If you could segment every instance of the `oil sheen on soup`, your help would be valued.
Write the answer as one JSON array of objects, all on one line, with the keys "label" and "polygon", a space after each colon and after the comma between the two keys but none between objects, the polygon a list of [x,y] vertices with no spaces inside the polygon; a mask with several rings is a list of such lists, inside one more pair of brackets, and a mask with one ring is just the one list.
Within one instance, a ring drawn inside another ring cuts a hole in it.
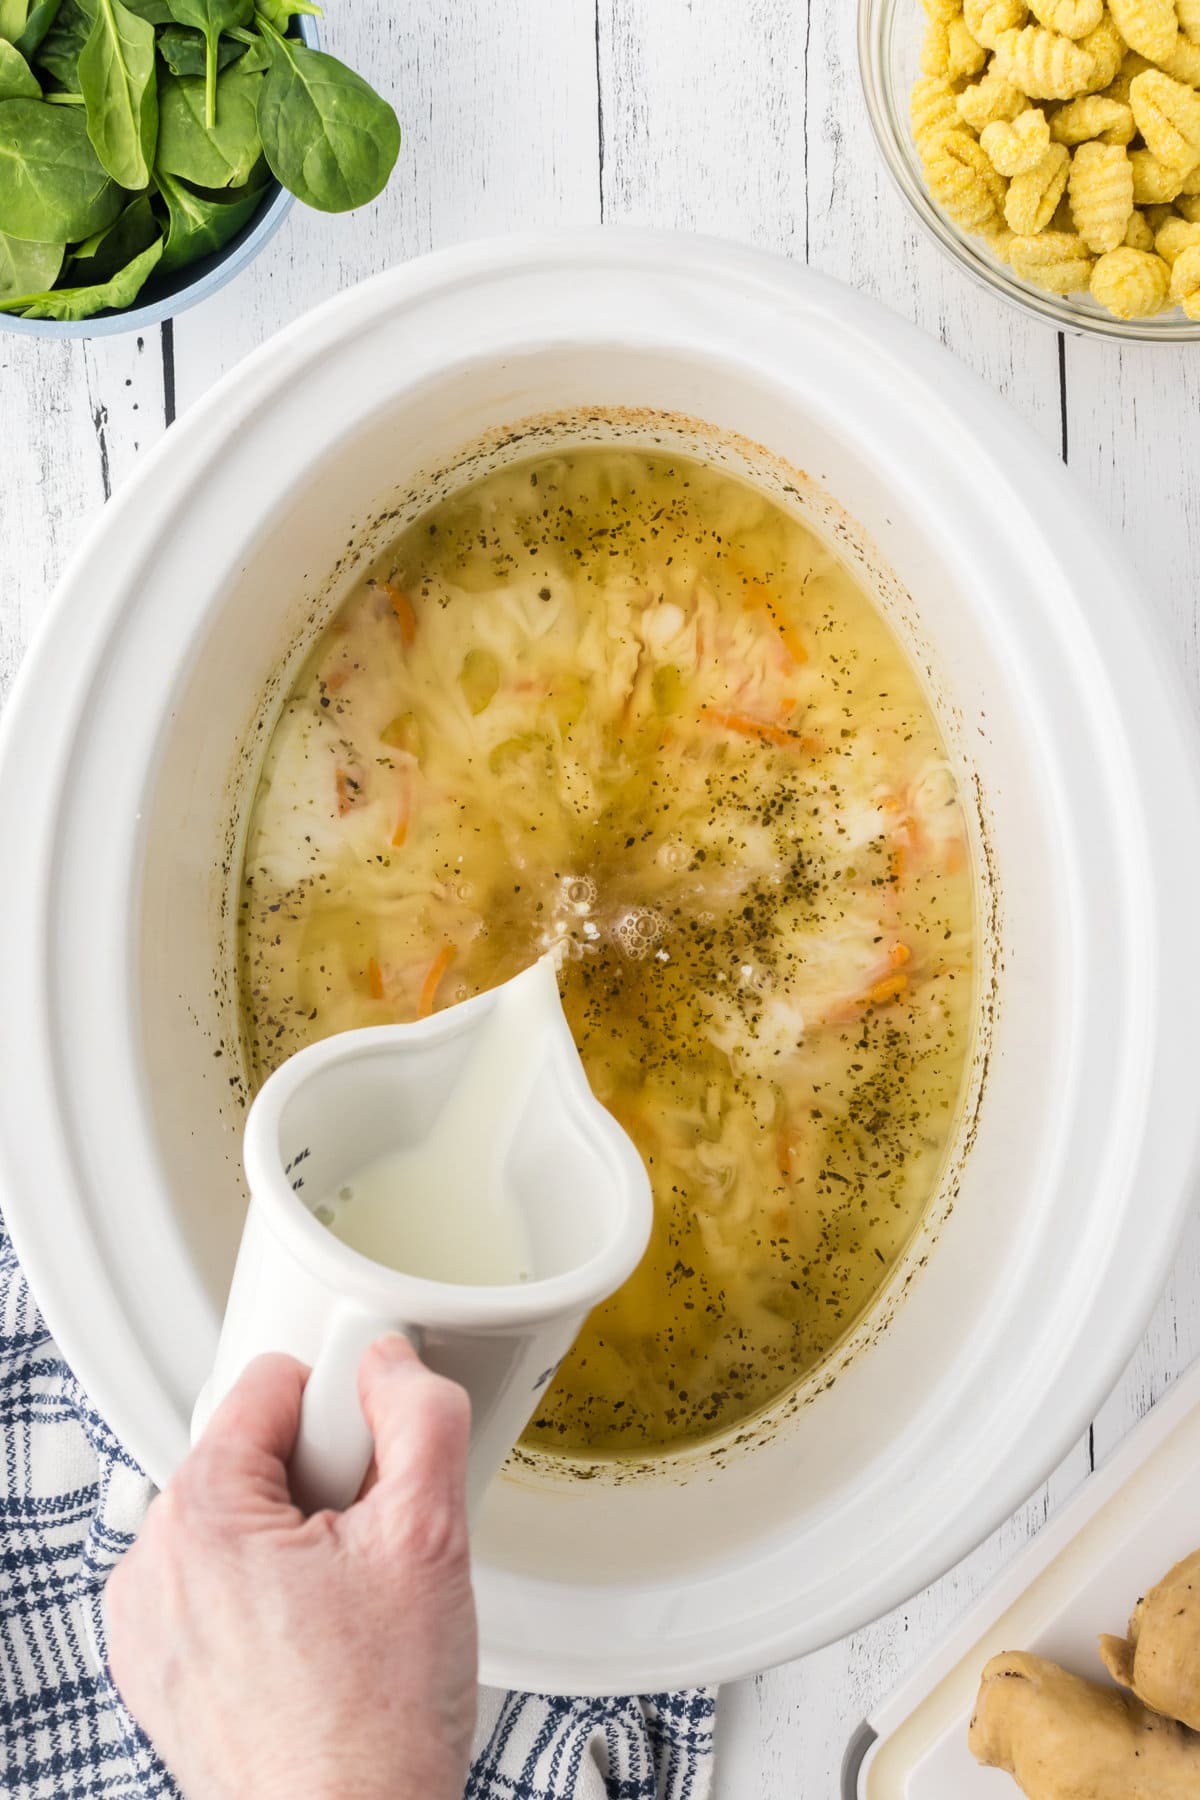
[{"label": "oil sheen on soup", "polygon": [[636,1275],[591,1317],[526,1434],[527,1445],[577,1457],[647,1456],[725,1432],[794,1387],[862,1317],[908,1244],[939,1181],[960,1105],[974,1025],[975,888],[955,777],[923,688],[893,632],[844,563],[797,518],[740,478],[683,457],[618,446],[540,455],[487,474],[412,522],[361,580],[307,659],[275,729],[249,828],[240,916],[240,979],[247,1053],[254,1086],[306,1042],[349,1028],[416,1019],[501,982],[560,944],[562,1000],[592,1086],[638,1145],[653,1182],[656,1227]]}]

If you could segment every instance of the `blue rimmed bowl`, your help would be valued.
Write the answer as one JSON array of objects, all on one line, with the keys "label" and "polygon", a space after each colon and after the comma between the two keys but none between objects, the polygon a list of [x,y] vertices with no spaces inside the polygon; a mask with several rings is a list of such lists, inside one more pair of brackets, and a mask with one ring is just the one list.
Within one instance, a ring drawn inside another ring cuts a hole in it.
[{"label": "blue rimmed bowl", "polygon": [[[0,314],[0,329],[30,336],[61,338],[87,338],[144,330],[157,325],[218,292],[252,262],[278,230],[295,203],[294,197],[275,180],[265,188],[261,207],[236,236],[221,249],[171,274],[149,279],[134,305],[123,309],[111,309],[84,320],[72,321],[32,319]],[[320,47],[315,19],[301,14],[295,21],[301,40],[311,49]]]}]

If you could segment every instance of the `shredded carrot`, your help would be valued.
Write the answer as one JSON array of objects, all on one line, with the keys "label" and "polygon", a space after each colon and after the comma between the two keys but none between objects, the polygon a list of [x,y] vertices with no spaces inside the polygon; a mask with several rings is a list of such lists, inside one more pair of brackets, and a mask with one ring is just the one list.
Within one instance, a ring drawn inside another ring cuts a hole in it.
[{"label": "shredded carrot", "polygon": [[894,973],[877,982],[867,991],[866,1002],[871,1005],[883,1005],[903,997],[908,990],[908,977],[902,973]]},{"label": "shredded carrot", "polygon": [[891,849],[889,856],[889,878],[894,883],[898,883],[905,873],[906,859],[904,847],[896,846]]},{"label": "shredded carrot", "polygon": [[797,1146],[794,1132],[792,1128],[785,1126],[778,1131],[776,1137],[776,1166],[780,1175],[790,1179],[792,1174],[792,1157]]},{"label": "shredded carrot", "polygon": [[795,628],[790,624],[777,622],[777,628],[786,648],[796,664],[801,665],[808,661],[808,652],[806,647]]},{"label": "shredded carrot", "polygon": [[350,810],[354,803],[351,788],[351,778],[345,769],[338,767],[335,774],[335,782],[337,801],[337,809],[339,816],[343,816]]},{"label": "shredded carrot", "polygon": [[406,646],[411,645],[415,637],[417,629],[417,618],[411,602],[406,594],[390,582],[383,582],[382,587],[387,595],[399,625],[402,640]]},{"label": "shredded carrot", "polygon": [[381,1000],[384,996],[384,987],[381,969],[375,957],[371,957],[368,962],[367,969],[368,990],[371,1000]]},{"label": "shredded carrot", "polygon": [[344,669],[339,669],[326,678],[325,685],[326,691],[336,693],[343,688],[348,678],[348,672]]},{"label": "shredded carrot", "polygon": [[953,838],[948,843],[944,857],[944,867],[947,873],[952,874],[958,873],[962,869],[965,859],[965,852],[963,843],[960,838]]},{"label": "shredded carrot", "polygon": [[901,942],[895,942],[891,947],[888,953],[889,963],[893,969],[900,969],[911,960],[911,949],[905,944]]},{"label": "shredded carrot", "polygon": [[437,953],[426,974],[420,992],[418,1018],[426,1018],[432,1015],[437,991],[455,956],[455,949],[453,945],[447,944]]},{"label": "shredded carrot", "polygon": [[801,734],[799,741],[801,749],[807,754],[815,757],[825,754],[826,744],[819,734]]},{"label": "shredded carrot", "polygon": [[725,729],[745,736],[758,737],[768,742],[787,748],[794,747],[798,741],[795,734],[779,726],[754,719],[746,715],[706,708],[702,710],[701,715]]},{"label": "shredded carrot", "polygon": [[808,651],[795,626],[781,616],[781,608],[776,596],[770,587],[758,581],[752,581],[747,584],[743,596],[743,605],[746,610],[761,609],[765,611],[773,627],[794,663],[801,666],[808,661]]}]

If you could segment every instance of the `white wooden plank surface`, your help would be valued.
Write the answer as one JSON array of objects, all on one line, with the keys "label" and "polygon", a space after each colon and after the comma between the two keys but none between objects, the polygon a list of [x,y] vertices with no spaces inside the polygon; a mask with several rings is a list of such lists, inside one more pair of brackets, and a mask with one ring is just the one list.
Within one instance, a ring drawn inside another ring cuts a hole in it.
[{"label": "white wooden plank surface", "polygon": [[333,3],[321,33],[328,48],[368,74],[393,101],[402,121],[403,142],[397,168],[386,192],[368,209],[330,218],[296,206],[276,240],[237,282],[206,305],[177,319],[173,335],[176,402],[180,410],[271,332],[330,295],[407,257],[473,237],[561,223],[599,222],[599,181],[595,28],[590,1],[522,0],[517,8],[455,0],[410,0],[395,10],[374,0],[353,6]]},{"label": "white wooden plank surface", "polygon": [[[472,236],[543,224],[627,221],[722,233],[791,255],[874,294],[942,339],[1013,403],[1069,464],[1119,528],[1200,704],[1200,352],[1152,347],[1113,348],[1028,322],[972,285],[917,233],[878,163],[858,91],[852,0],[413,0],[401,9],[362,0],[334,7],[324,39],[393,93],[406,137],[391,189],[368,212],[324,220],[297,209],[273,245],[235,285],[161,334],[73,345],[0,337],[0,697],[82,526],[167,422],[265,336],[329,294],[402,258]],[[850,1731],[990,1577],[1200,1350],[1200,1221],[1191,1229],[1149,1333],[1090,1435],[1012,1521],[942,1581],[878,1624],[804,1661],[726,1690],[721,1713],[719,1800],[826,1800]]]}]

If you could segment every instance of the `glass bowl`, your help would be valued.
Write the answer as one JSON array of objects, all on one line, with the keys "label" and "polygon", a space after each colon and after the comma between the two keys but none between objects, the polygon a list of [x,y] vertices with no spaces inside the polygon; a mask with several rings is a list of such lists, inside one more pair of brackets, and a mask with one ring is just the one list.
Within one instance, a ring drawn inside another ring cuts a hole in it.
[{"label": "glass bowl", "polygon": [[889,173],[914,214],[940,248],[970,276],[1020,308],[1062,329],[1113,339],[1179,343],[1200,340],[1200,322],[1190,320],[1177,308],[1151,319],[1119,320],[1085,294],[1062,296],[1049,293],[1022,280],[988,251],[983,242],[961,231],[937,206],[929,194],[909,122],[909,102],[913,86],[920,73],[919,60],[926,20],[919,0],[859,0],[858,42],[861,79],[873,132]]}]

